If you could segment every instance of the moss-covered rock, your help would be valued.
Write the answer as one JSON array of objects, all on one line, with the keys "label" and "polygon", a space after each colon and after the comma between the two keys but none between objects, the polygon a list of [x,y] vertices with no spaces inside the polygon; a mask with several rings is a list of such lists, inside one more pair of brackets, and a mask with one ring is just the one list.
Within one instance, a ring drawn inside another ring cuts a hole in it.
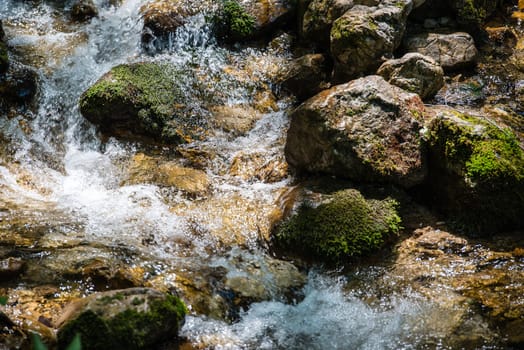
[{"label": "moss-covered rock", "polygon": [[153,63],[136,63],[116,66],[82,94],[80,101],[80,110],[84,117],[100,127],[103,132],[124,136],[129,133],[148,136],[166,142],[182,143],[198,136],[200,129],[198,117],[190,114],[185,107],[189,102],[185,94],[182,82],[185,73],[177,70],[170,65]]},{"label": "moss-covered rock", "polygon": [[500,127],[486,119],[462,114],[451,110],[444,110],[439,112],[436,118],[430,123],[428,137],[430,152],[430,176],[428,184],[436,204],[445,212],[456,219],[469,231],[480,233],[496,230],[524,227],[524,152],[514,133],[509,129]]},{"label": "moss-covered rock", "polygon": [[232,40],[240,40],[249,37],[253,34],[255,27],[255,17],[248,13],[246,11],[236,0],[226,0],[223,5],[222,13],[224,24],[224,35]]},{"label": "moss-covered rock", "polygon": [[299,28],[300,33],[303,38],[310,41],[315,45],[321,47],[329,46],[329,39],[331,27],[334,21],[344,14],[348,10],[353,6],[354,2],[353,0],[312,0],[305,11],[302,18],[302,24]]},{"label": "moss-covered rock", "polygon": [[365,256],[383,246],[386,241],[399,232],[401,220],[396,211],[397,202],[391,199],[381,200],[366,200],[357,190],[344,190],[325,197],[319,206],[315,207],[306,203],[299,208],[297,214],[281,224],[274,235],[274,241],[277,246],[285,250],[291,251],[308,258],[312,258],[331,263],[338,263],[353,257]]},{"label": "moss-covered rock", "polygon": [[451,0],[450,2],[452,7],[456,12],[457,19],[459,23],[466,25],[480,25],[494,12],[498,5],[502,1],[498,0]]},{"label": "moss-covered rock", "polygon": [[133,288],[95,294],[69,307],[65,312],[57,335],[59,348],[65,348],[77,333],[81,335],[82,349],[148,349],[160,342],[176,337],[179,329],[183,324],[187,310],[185,305],[178,297],[145,288]]}]

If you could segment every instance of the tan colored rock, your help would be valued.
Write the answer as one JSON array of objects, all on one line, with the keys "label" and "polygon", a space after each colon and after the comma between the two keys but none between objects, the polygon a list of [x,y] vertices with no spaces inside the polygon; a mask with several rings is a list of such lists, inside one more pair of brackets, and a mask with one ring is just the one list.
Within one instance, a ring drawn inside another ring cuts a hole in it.
[{"label": "tan colored rock", "polygon": [[407,91],[419,94],[422,99],[433,97],[444,84],[444,72],[441,66],[431,58],[418,53],[408,53],[401,58],[387,61],[382,64],[378,69],[377,74],[383,77],[386,81]]},{"label": "tan colored rock", "polygon": [[209,108],[214,117],[213,124],[217,127],[236,136],[247,134],[246,133],[251,130],[257,120],[261,118],[261,114],[255,109],[253,107],[240,105],[233,106],[217,106]]},{"label": "tan colored rock", "polygon": [[[521,321],[524,313],[524,300],[521,292],[524,285],[524,273],[521,268],[521,259],[518,248],[510,251],[505,248],[495,248],[489,249],[480,242],[460,237],[449,232],[428,226],[414,231],[414,235],[403,241],[398,248],[398,255],[390,275],[398,279],[401,284],[409,284],[410,288],[453,312],[462,310],[463,316],[456,320],[454,327],[462,327],[461,324],[470,318],[466,316],[470,305],[480,305],[489,321],[495,324],[514,341],[518,341],[520,334],[515,323]],[[498,237],[499,246],[519,246],[519,240],[514,237]],[[481,329],[483,333],[473,336],[481,340],[492,342],[493,332]],[[468,334],[469,338],[475,334]]]},{"label": "tan colored rock", "polygon": [[151,183],[161,186],[172,187],[185,192],[191,195],[203,195],[210,189],[210,182],[205,172],[198,170],[181,166],[172,161],[167,161],[147,156],[139,152],[132,158],[129,167],[129,173],[128,178],[123,182],[126,184]]}]

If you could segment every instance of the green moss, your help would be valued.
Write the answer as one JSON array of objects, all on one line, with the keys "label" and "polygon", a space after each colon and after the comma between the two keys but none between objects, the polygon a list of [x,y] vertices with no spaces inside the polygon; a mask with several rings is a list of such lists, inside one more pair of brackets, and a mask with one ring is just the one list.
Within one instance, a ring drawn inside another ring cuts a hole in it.
[{"label": "green moss", "polygon": [[467,175],[472,179],[482,181],[497,179],[512,179],[518,181],[524,179],[524,156],[522,151],[514,134],[508,130],[499,130],[493,127],[491,131],[489,139],[478,142],[474,144],[470,158],[465,163]]},{"label": "green moss", "polygon": [[[107,319],[89,310],[84,312],[74,320],[66,324],[57,334],[59,347],[64,348],[73,339],[76,334],[80,334],[82,339],[82,349],[94,349],[147,349],[154,345],[151,341],[156,337],[150,337],[152,333],[164,333],[174,337],[180,327],[187,312],[187,308],[179,298],[171,295],[166,295],[165,299],[155,299],[149,303],[149,312],[141,312],[130,308]],[[166,325],[174,325],[173,329],[166,329]],[[104,305],[108,300],[100,300]]]},{"label": "green moss", "polygon": [[435,119],[430,126],[429,138],[430,156],[430,178],[427,185],[432,189],[432,200],[464,230],[478,234],[518,228],[524,226],[524,153],[514,133],[507,129],[500,128],[486,120],[466,115],[455,113],[455,114]]},{"label": "green moss", "polygon": [[[87,119],[109,130],[114,121],[127,121],[130,130],[148,134],[156,137],[162,134],[167,123],[175,118],[176,106],[185,105],[186,97],[181,87],[180,81],[182,72],[176,70],[168,65],[153,63],[137,63],[126,65],[121,65],[113,68],[110,72],[91,87],[82,95],[79,104],[81,112]],[[169,141],[184,141],[182,140],[165,140]]]},{"label": "green moss", "polygon": [[393,234],[397,234],[400,229],[401,220],[396,211],[397,202],[390,199],[381,201],[375,200],[366,200],[357,190],[345,190],[334,193],[328,201],[314,208],[306,204],[299,209],[297,214],[281,225],[275,235],[275,243],[282,248],[293,250],[308,257],[313,257],[329,263],[339,263],[351,257],[363,256],[378,249]]},{"label": "green moss", "polygon": [[495,9],[499,1],[497,0],[457,0],[456,2],[457,18],[460,23],[467,24],[481,25],[487,18]]},{"label": "green moss", "polygon": [[461,173],[468,177],[472,181],[476,182],[511,179],[518,181],[524,179],[524,154],[514,133],[506,129],[501,129],[485,121],[466,115],[456,115],[466,123],[458,123],[449,119],[440,121],[436,123],[430,137],[430,144],[434,147],[441,150],[450,168],[461,169]]},{"label": "green moss", "polygon": [[226,0],[223,5],[222,21],[225,23],[226,36],[236,40],[246,38],[252,35],[255,28],[255,18],[246,12],[244,8],[235,0]]}]

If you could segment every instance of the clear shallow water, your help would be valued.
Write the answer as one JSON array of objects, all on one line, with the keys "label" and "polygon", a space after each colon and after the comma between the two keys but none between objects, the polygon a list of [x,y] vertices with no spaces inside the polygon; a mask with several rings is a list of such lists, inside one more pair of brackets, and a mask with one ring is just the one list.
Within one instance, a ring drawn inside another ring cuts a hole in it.
[{"label": "clear shallow water", "polygon": [[[98,249],[119,247],[133,252],[119,262],[151,267],[169,286],[178,272],[220,267],[230,275],[246,273],[231,262],[239,256],[251,263],[263,266],[267,253],[258,246],[261,227],[271,225],[268,217],[282,190],[290,186],[292,179],[288,178],[272,183],[236,176],[227,171],[238,154],[259,155],[267,162],[282,157],[289,101],[279,101],[279,111],[264,113],[247,135],[234,137],[221,132],[205,141],[186,146],[193,149],[212,150],[214,156],[204,169],[212,184],[207,198],[191,199],[181,193],[152,184],[124,185],[129,159],[146,148],[137,143],[125,143],[114,139],[102,140],[93,127],[78,112],[77,102],[82,92],[112,67],[122,63],[151,60],[171,63],[181,68],[198,67],[198,74],[213,82],[208,87],[230,104],[251,103],[256,84],[270,84],[265,71],[274,64],[272,53],[253,49],[231,52],[217,46],[202,15],[196,16],[170,40],[167,51],[153,57],[143,53],[139,46],[142,23],[139,13],[143,0],[127,0],[119,7],[102,7],[99,17],[84,25],[63,24],[50,5],[4,0],[0,6],[10,44],[23,52],[37,43],[42,59],[32,63],[39,71],[41,82],[37,111],[0,119],[0,128],[6,141],[7,151],[0,155],[0,197],[6,210],[1,212],[4,222],[17,221],[23,211],[26,221],[45,225],[32,247],[39,250],[57,246],[62,250],[46,254],[42,261],[45,266],[57,266],[105,253],[97,251],[67,250],[71,241],[78,241]],[[375,349],[445,348],[441,341],[447,334],[441,325],[447,323],[449,315],[412,292],[400,291],[370,306],[361,290],[347,289],[346,281],[318,272],[309,275],[303,300],[285,304],[272,288],[275,284],[270,274],[266,274],[265,285],[275,300],[257,303],[240,313],[238,321],[232,324],[196,315],[189,316],[181,335],[199,346],[220,349]],[[233,79],[233,72],[254,62],[258,69],[250,70],[249,79]],[[76,38],[69,44],[59,44],[65,38]],[[175,152],[167,147],[164,151],[169,155]],[[231,246],[236,247],[233,254],[227,254]],[[23,120],[29,125],[25,130],[21,127]],[[57,45],[63,47],[56,51],[50,50]],[[68,218],[72,225],[63,225]]]}]

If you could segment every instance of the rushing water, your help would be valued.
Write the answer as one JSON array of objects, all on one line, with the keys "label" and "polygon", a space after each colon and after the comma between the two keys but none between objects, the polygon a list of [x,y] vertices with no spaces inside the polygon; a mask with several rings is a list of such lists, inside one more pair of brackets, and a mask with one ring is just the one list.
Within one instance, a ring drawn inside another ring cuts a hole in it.
[{"label": "rushing water", "polygon": [[[212,184],[211,193],[201,198],[189,198],[182,193],[152,184],[126,184],[126,165],[135,154],[148,151],[146,145],[101,138],[93,127],[79,113],[77,103],[81,93],[112,67],[122,63],[150,60],[169,62],[179,67],[199,67],[201,74],[214,82],[214,93],[225,93],[228,104],[249,103],[255,82],[232,78],[225,68],[239,69],[257,61],[249,77],[261,84],[270,84],[266,71],[285,54],[253,49],[229,51],[216,45],[204,15],[196,15],[170,39],[167,50],[154,56],[145,54],[139,45],[142,22],[139,12],[144,0],[128,0],[116,8],[98,0],[100,15],[85,25],[66,24],[51,4],[2,0],[0,8],[11,45],[20,56],[38,69],[41,82],[36,111],[0,117],[0,129],[6,141],[5,152],[0,154],[0,197],[5,206],[0,213],[5,229],[20,229],[22,237],[28,239],[27,247],[43,253],[37,257],[45,270],[91,257],[109,256],[113,261],[144,269],[148,274],[161,277],[164,285],[173,283],[178,274],[198,275],[200,270],[222,268],[229,274],[247,274],[245,265],[254,264],[263,268],[271,258],[259,244],[261,231],[270,227],[270,213],[281,193],[291,186],[291,179],[285,177],[274,182],[264,182],[252,176],[236,176],[227,171],[238,155],[262,158],[262,164],[282,159],[289,101],[278,101],[278,111],[264,113],[249,133],[236,137],[218,132],[207,140],[193,143],[184,147],[213,153],[212,161],[205,164],[204,169]],[[281,297],[269,272],[264,277],[263,285],[270,291],[270,301],[254,303],[248,309],[240,310],[234,324],[195,314],[189,317],[181,334],[196,346],[226,349],[354,349],[446,348],[446,332],[441,329],[451,316],[416,294],[405,290],[370,304],[361,284],[356,290],[347,286],[351,281],[319,271],[309,274],[307,283],[301,292],[303,298],[292,300]],[[172,149],[155,150],[168,158],[176,158]],[[83,286],[87,292],[94,286]],[[66,288],[80,288],[72,284]],[[247,261],[244,265],[234,262]]]}]

